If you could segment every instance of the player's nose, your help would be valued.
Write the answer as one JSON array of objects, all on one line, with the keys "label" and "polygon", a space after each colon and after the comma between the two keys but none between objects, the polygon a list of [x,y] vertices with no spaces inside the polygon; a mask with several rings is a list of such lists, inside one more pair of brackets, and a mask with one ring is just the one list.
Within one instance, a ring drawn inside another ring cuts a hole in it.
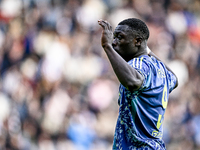
[{"label": "player's nose", "polygon": [[115,38],[112,43],[112,45],[114,48],[117,44],[117,40]]}]

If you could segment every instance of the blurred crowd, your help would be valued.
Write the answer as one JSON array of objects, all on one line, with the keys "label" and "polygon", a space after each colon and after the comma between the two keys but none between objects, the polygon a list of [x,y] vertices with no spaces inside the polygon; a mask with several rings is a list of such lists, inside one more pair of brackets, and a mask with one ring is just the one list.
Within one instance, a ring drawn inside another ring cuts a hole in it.
[{"label": "blurred crowd", "polygon": [[166,144],[168,150],[200,150],[200,115],[200,0],[0,0],[0,150],[110,150],[112,147],[112,143],[118,112],[118,107],[117,103],[119,82],[115,76],[100,43],[101,33],[101,29],[98,25],[97,20],[102,18],[108,20],[112,25],[114,29],[121,20],[131,17],[139,18],[146,22],[150,31],[150,38],[148,42],[149,48],[169,66],[177,75],[179,79],[179,87],[171,93],[166,112],[164,123],[164,134],[163,138]]}]

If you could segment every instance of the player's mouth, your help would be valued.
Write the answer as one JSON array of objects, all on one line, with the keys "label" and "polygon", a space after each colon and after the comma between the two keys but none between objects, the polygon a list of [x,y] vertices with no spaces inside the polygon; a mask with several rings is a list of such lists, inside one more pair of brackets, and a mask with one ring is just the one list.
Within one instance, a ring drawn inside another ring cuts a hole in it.
[{"label": "player's mouth", "polygon": [[120,55],[121,55],[118,47],[117,46],[113,46],[113,49]]},{"label": "player's mouth", "polygon": [[117,50],[117,46],[116,45],[112,45],[113,48],[116,52]]}]

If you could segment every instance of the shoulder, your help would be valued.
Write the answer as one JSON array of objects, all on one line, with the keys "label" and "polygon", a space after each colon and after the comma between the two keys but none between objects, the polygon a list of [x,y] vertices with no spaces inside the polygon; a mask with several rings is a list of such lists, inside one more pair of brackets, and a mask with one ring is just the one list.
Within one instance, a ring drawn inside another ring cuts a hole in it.
[{"label": "shoulder", "polygon": [[148,65],[150,61],[150,60],[149,56],[145,55],[142,55],[142,56],[135,58],[131,59],[128,63],[129,65],[135,68],[142,69],[144,67],[148,67]]},{"label": "shoulder", "polygon": [[127,63],[135,69],[144,74],[148,74],[148,73],[150,70],[152,62],[150,61],[152,61],[150,57],[147,55],[143,55],[137,58],[134,58]]}]

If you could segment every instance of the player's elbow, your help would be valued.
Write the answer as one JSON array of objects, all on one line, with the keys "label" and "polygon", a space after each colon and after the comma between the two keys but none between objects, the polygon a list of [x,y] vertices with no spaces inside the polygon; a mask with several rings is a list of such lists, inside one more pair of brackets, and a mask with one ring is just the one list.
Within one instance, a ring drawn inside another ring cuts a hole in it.
[{"label": "player's elbow", "polygon": [[178,78],[176,76],[176,84],[174,88],[174,89],[177,88],[179,83],[178,82]]},{"label": "player's elbow", "polygon": [[137,90],[142,86],[143,80],[137,80],[135,81],[134,81],[127,83],[126,87],[128,90],[132,92]]}]

